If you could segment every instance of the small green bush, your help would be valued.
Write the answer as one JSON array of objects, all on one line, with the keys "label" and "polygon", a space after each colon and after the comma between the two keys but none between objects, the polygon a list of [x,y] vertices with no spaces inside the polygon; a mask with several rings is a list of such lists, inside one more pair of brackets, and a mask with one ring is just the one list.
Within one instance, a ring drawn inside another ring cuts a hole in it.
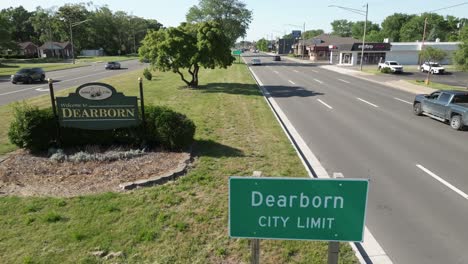
[{"label": "small green bush", "polygon": [[8,137],[12,143],[19,147],[28,149],[35,152],[47,149],[51,144],[55,137],[56,133],[56,125],[52,110],[50,109],[40,109],[36,107],[32,107],[25,104],[18,104],[14,106],[14,119],[10,126],[8,133]]},{"label": "small green bush", "polygon": [[392,73],[392,70],[389,68],[381,68],[380,72],[381,70],[381,73],[383,73],[387,74]]},{"label": "small green bush", "polygon": [[147,68],[145,68],[143,72],[144,77],[148,80],[151,81],[152,79],[152,75],[151,71]]},{"label": "small green bush", "polygon": [[156,106],[150,106],[145,109],[146,114],[147,132],[147,142],[150,144],[160,145],[171,150],[180,150],[190,145],[193,141],[196,127],[193,122],[184,115],[176,112],[166,107]]}]

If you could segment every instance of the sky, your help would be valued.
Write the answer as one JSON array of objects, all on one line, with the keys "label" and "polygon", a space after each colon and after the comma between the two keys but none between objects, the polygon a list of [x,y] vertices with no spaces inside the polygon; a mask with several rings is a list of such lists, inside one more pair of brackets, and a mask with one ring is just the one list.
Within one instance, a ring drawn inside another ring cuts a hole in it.
[{"label": "sky", "polygon": [[[335,7],[328,7],[334,5],[365,10],[365,4],[369,3],[368,20],[380,24],[386,16],[396,13],[417,14],[438,9],[449,7],[435,12],[443,16],[450,15],[462,18],[468,18],[468,0],[446,0],[442,1],[428,0],[372,0],[366,1],[352,0],[242,0],[246,4],[248,9],[253,12],[253,19],[249,27],[245,40],[251,41],[263,38],[275,38],[295,30],[302,30],[305,22],[305,30],[322,29],[326,32],[332,32],[330,23],[335,20],[342,19],[353,21],[362,21],[366,18],[361,15]],[[91,2],[96,6],[102,6],[107,5],[112,11],[123,11],[141,17],[155,19],[167,27],[176,26],[185,20],[185,16],[190,7],[197,4],[199,0],[121,0],[115,1],[95,0]],[[32,12],[38,5],[38,0],[1,0],[0,9],[21,6]],[[48,0],[39,2],[42,8],[59,7],[67,3],[75,3],[86,2],[86,0],[77,1],[67,0]],[[450,6],[460,5],[455,7]]]}]

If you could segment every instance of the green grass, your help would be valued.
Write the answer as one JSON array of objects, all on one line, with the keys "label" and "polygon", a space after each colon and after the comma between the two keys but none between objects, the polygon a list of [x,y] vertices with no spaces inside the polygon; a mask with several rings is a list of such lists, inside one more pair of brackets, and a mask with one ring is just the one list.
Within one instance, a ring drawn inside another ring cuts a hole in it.
[{"label": "green grass", "polygon": [[19,70],[23,68],[33,68],[38,67],[43,68],[46,73],[50,71],[66,69],[86,66],[88,64],[81,64],[61,63],[5,63],[1,65],[0,66],[0,76],[7,76],[11,75],[15,73]]},{"label": "green grass", "polygon": [[80,63],[91,62],[98,62],[117,61],[122,61],[129,60],[138,59],[138,56],[104,56],[88,57],[80,56],[75,60]]},{"label": "green grass", "polygon": [[458,90],[467,91],[467,89],[463,87],[457,86],[453,86],[430,81],[429,85],[426,85],[424,80],[407,80],[409,83],[427,87],[440,90]]},{"label": "green grass", "polygon": [[[228,234],[228,175],[251,175],[256,169],[269,176],[291,176],[306,177],[306,171],[249,74],[246,65],[236,63],[228,69],[204,70],[200,72],[201,87],[197,89],[184,89],[179,77],[172,73],[154,73],[152,81],[144,80],[145,102],[157,105],[165,105],[185,114],[197,124],[196,141],[193,147],[194,162],[188,173],[177,180],[166,184],[125,193],[108,193],[70,198],[2,197],[0,201],[0,256],[3,263],[102,263],[102,259],[91,255],[92,251],[123,252],[123,257],[112,259],[112,263],[248,263],[250,254],[248,239],[229,239]],[[327,242],[261,240],[261,259],[263,263],[326,263]],[[137,77],[142,76],[142,70],[114,77],[105,81],[128,95],[138,95]],[[340,263],[358,263],[349,245],[343,243],[340,252]],[[12,119],[7,110],[8,106],[2,106],[0,110],[2,120],[1,135],[8,128],[3,124]],[[43,108],[50,104],[46,95],[28,101]],[[6,144],[4,136],[0,144]],[[58,95],[68,93],[61,90]]]}]

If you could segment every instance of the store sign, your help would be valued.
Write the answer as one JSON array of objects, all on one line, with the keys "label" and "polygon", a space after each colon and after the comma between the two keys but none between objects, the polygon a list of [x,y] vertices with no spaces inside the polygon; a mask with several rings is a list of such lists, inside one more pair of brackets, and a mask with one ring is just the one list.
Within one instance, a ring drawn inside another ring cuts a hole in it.
[{"label": "store sign", "polygon": [[131,96],[128,97],[116,91],[114,87],[103,83],[87,83],[78,87],[75,93],[70,93],[68,97],[56,97],[58,117],[60,125],[64,127],[72,127],[84,129],[98,130],[111,129],[123,127],[135,126],[140,123],[138,108],[137,97]]},{"label": "store sign", "polygon": [[291,34],[293,38],[300,38],[301,36],[301,31],[299,30],[293,30]]},{"label": "store sign", "polygon": [[231,237],[273,239],[310,240],[341,241],[354,241],[359,242],[363,240],[369,180],[365,179],[321,179],[231,177],[229,177],[229,233]]},{"label": "store sign", "polygon": [[[365,43],[364,46],[364,51],[390,51],[390,43]],[[354,51],[361,51],[363,46],[362,43],[354,43],[351,50]]]}]

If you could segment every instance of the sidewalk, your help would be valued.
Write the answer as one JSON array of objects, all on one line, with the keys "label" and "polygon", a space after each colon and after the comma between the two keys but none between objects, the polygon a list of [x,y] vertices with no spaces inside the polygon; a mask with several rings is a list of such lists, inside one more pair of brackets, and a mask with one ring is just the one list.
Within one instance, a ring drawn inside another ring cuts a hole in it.
[{"label": "sidewalk", "polygon": [[[408,92],[415,94],[429,94],[437,90],[430,88],[413,84],[410,83],[404,80],[393,80],[389,81],[378,76],[370,73],[363,72],[348,68],[345,66],[329,65],[320,65],[319,63],[318,67],[344,74],[372,82]],[[312,61],[304,60],[283,56],[284,59],[290,60],[295,62],[304,63],[315,64]]]}]

